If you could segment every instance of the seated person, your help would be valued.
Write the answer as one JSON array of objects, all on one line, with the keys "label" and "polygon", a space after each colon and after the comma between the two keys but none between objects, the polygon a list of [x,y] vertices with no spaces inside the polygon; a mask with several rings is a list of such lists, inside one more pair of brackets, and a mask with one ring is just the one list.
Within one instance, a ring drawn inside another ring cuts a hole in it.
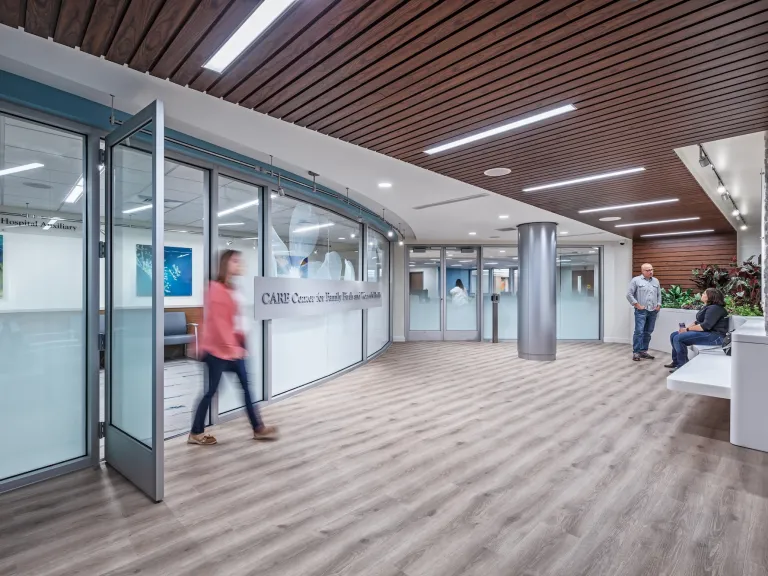
[{"label": "seated person", "polygon": [[664,366],[673,372],[688,362],[687,347],[693,345],[706,345],[717,346],[722,344],[729,327],[728,313],[724,306],[724,299],[722,293],[715,288],[708,288],[702,295],[703,308],[698,312],[694,323],[671,334],[670,339],[672,346],[672,362]]}]

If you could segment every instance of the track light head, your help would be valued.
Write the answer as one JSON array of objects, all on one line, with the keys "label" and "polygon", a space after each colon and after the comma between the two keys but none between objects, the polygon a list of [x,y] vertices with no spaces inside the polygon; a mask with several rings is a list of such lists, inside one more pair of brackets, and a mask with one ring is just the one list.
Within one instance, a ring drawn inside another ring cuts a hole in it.
[{"label": "track light head", "polygon": [[700,145],[699,149],[700,153],[699,158],[699,163],[702,167],[706,167],[710,165],[711,164],[702,147]]},{"label": "track light head", "polygon": [[727,190],[726,189],[724,185],[725,184],[719,183],[718,187],[717,188],[717,192],[721,194],[725,194]]}]

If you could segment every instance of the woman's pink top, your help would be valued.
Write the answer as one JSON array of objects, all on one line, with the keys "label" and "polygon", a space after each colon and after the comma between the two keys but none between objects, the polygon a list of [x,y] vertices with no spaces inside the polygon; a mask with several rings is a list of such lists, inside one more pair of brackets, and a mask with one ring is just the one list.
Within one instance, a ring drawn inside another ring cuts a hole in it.
[{"label": "woman's pink top", "polygon": [[232,289],[217,281],[211,281],[205,299],[205,306],[200,348],[203,355],[208,354],[225,360],[239,359],[245,356],[244,341],[244,334],[235,329],[235,319],[238,315],[238,306]]}]

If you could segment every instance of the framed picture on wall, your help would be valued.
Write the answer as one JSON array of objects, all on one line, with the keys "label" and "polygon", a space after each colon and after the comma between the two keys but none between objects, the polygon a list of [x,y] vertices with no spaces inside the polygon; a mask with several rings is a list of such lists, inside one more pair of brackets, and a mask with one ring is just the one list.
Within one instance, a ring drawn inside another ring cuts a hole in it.
[{"label": "framed picture on wall", "polygon": [[[165,246],[164,251],[164,296],[192,296],[192,248]],[[152,246],[136,244],[136,283],[137,297],[150,297],[152,293]]]}]

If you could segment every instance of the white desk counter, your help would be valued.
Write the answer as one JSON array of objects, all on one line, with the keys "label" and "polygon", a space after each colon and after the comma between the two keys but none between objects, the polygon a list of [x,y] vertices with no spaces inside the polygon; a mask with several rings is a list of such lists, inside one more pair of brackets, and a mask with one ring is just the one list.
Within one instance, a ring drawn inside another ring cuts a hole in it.
[{"label": "white desk counter", "polygon": [[763,318],[755,318],[747,321],[732,334],[732,361],[730,442],[736,445],[768,452],[768,335],[765,329],[765,322]]}]

